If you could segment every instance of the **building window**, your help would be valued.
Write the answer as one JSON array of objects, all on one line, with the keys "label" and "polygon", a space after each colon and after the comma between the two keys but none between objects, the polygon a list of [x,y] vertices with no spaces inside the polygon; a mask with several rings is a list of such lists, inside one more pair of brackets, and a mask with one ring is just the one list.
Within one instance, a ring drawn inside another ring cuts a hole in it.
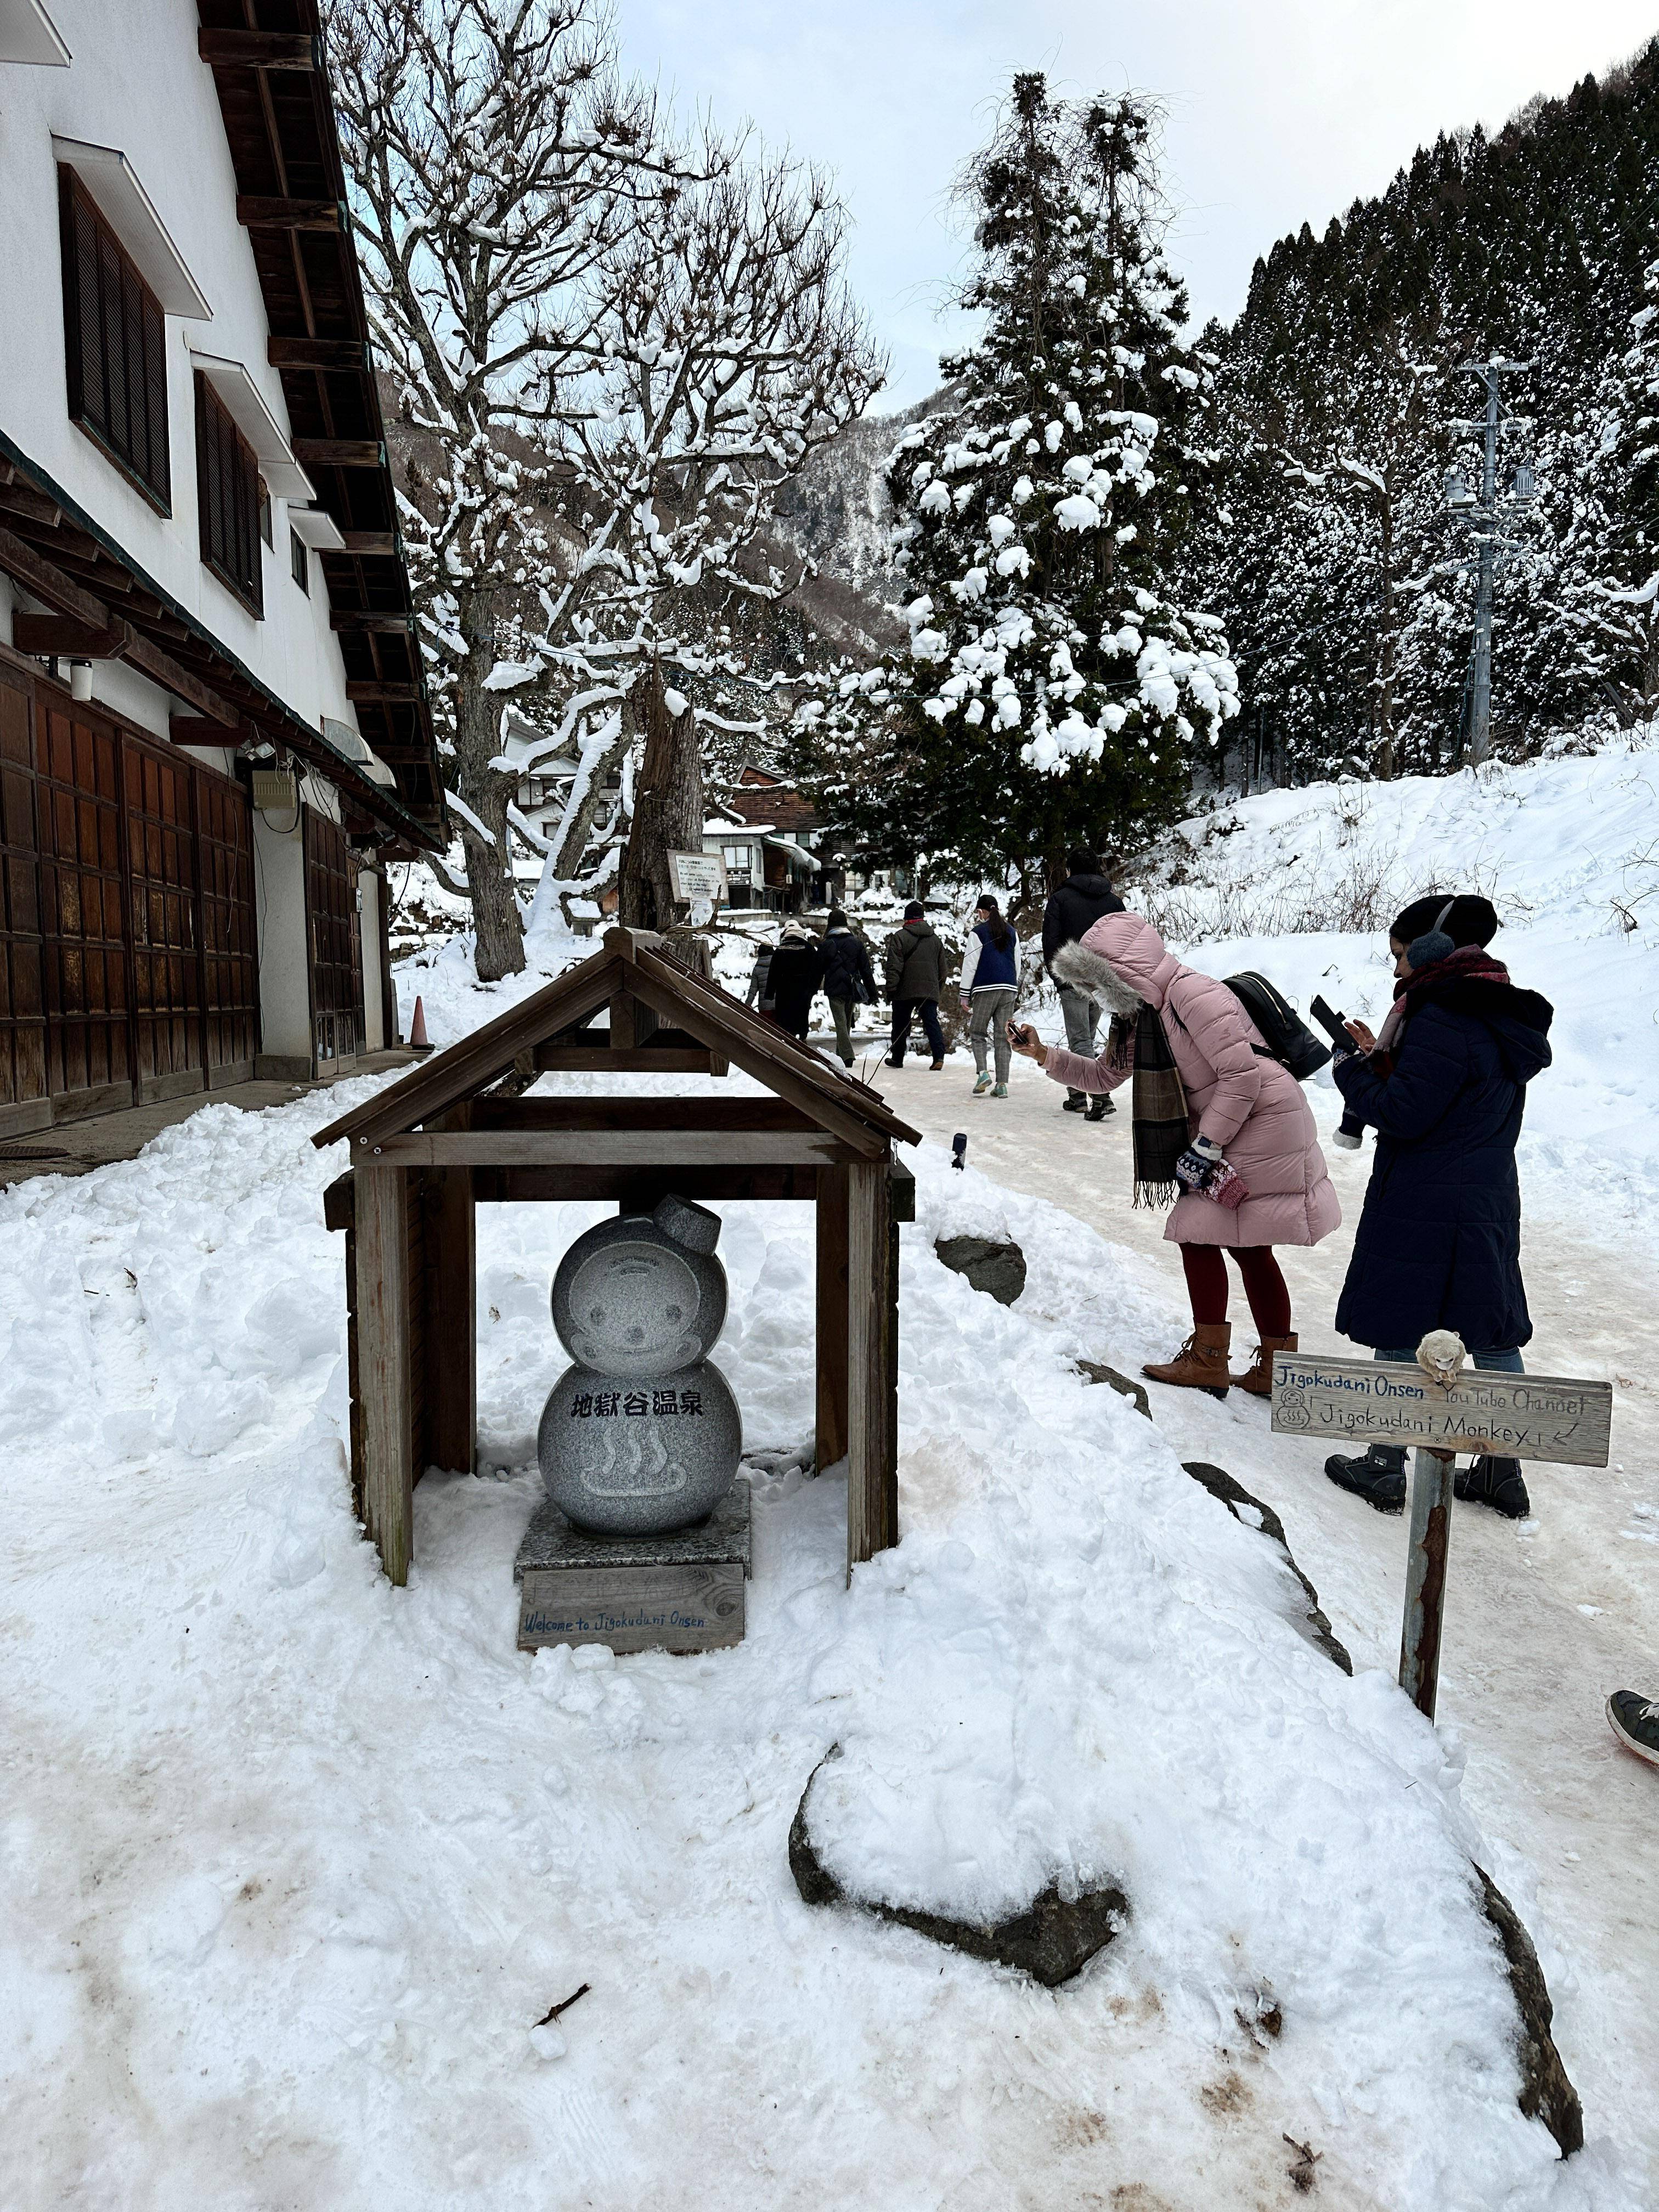
[{"label": "building window", "polygon": [[259,534],[265,546],[274,550],[274,525],[271,498],[264,479],[261,476],[258,481],[258,511]]},{"label": "building window", "polygon": [[722,854],[729,876],[740,876],[746,880],[752,872],[752,848],[747,845],[726,845],[722,848]]},{"label": "building window", "polygon": [[198,371],[195,376],[201,559],[255,616],[263,617],[263,585],[259,524],[259,479],[255,453],[207,379]]},{"label": "building window", "polygon": [[164,315],[162,308],[71,168],[59,168],[68,398],[70,419],[88,433],[161,513],[171,514]]},{"label": "building window", "polygon": [[290,529],[290,559],[293,579],[301,589],[308,595],[309,590],[307,547],[297,532]]}]

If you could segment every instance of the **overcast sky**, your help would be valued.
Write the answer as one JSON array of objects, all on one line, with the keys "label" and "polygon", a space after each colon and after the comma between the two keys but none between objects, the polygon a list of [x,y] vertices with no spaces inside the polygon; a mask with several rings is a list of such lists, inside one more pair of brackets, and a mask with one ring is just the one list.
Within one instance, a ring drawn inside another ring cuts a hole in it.
[{"label": "overcast sky", "polygon": [[962,333],[945,308],[964,248],[949,193],[958,165],[984,137],[998,97],[1014,70],[1039,68],[1071,92],[1138,88],[1166,103],[1167,184],[1181,213],[1170,246],[1199,317],[1238,310],[1257,254],[1306,219],[1317,229],[1358,196],[1379,190],[1419,143],[1461,124],[1498,125],[1536,90],[1559,94],[1659,31],[1659,0],[618,0],[627,59],[688,106],[707,105],[721,121],[750,118],[769,139],[834,168],[855,221],[851,276],[891,358],[890,382],[878,407],[905,405],[933,387],[939,353]]}]

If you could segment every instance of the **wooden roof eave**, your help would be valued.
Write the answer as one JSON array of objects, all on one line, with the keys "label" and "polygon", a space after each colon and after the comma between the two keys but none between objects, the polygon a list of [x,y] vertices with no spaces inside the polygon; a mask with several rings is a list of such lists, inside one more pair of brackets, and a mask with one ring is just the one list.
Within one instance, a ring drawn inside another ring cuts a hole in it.
[{"label": "wooden roof eave", "polygon": [[[36,598],[70,618],[106,626],[129,641],[119,654],[163,689],[198,706],[222,728],[222,744],[234,749],[241,740],[245,725],[262,737],[283,744],[388,829],[428,850],[443,850],[444,836],[340,756],[191,611],[172,597],[52,477],[0,430],[0,462],[10,483],[33,493],[43,509],[51,509],[97,551],[95,563],[80,561],[73,575],[52,558],[53,526],[0,510],[0,565]],[[152,612],[139,612],[131,603],[140,593]]]},{"label": "wooden roof eave", "polygon": [[[341,529],[345,548],[317,557],[362,732],[391,769],[404,807],[444,821],[443,784],[397,520],[396,489],[389,462],[325,56],[317,0],[198,0],[198,52],[210,65],[238,188],[238,213],[252,243],[270,337],[266,354],[282,382],[297,451],[306,450],[319,507]],[[259,13],[281,16],[281,29],[261,29],[251,20]],[[401,617],[411,621],[402,635],[385,624]]]}]

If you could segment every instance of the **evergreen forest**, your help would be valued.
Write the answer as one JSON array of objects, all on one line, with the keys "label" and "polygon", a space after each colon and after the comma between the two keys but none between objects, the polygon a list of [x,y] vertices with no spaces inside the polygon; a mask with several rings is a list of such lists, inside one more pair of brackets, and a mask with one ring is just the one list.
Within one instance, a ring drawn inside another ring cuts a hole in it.
[{"label": "evergreen forest", "polygon": [[1495,358],[1522,365],[1501,376],[1505,422],[1498,450],[1492,741],[1497,752],[1527,753],[1553,732],[1602,716],[1626,726],[1653,712],[1659,689],[1655,570],[1659,570],[1659,328],[1655,319],[1659,283],[1659,41],[1599,80],[1586,76],[1565,99],[1534,100],[1495,136],[1461,131],[1419,150],[1381,197],[1357,203],[1317,237],[1306,224],[1257,262],[1244,312],[1231,327],[1211,325],[1199,347],[1213,379],[1217,495],[1189,544],[1187,592],[1220,617],[1237,668],[1243,712],[1226,733],[1228,780],[1433,772],[1462,758],[1468,726],[1474,550],[1482,522],[1466,505],[1480,491],[1482,385],[1464,364]]}]

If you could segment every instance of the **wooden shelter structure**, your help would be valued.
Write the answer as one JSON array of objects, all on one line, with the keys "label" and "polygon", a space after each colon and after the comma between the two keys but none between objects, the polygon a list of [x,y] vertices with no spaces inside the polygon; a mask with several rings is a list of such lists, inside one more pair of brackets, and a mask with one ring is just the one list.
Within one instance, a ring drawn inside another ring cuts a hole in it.
[{"label": "wooden shelter structure", "polygon": [[[349,1141],[352,1164],[326,1193],[327,1225],[346,1231],[353,1500],[392,1583],[405,1584],[412,1551],[412,1489],[427,1467],[472,1470],[476,1459],[475,1209],[479,1202],[616,1200],[626,1212],[647,1211],[669,1190],[694,1200],[811,1200],[817,1207],[816,1427],[819,1467],[848,1459],[848,1568],[896,1542],[897,1224],[914,1218],[914,1176],[894,1158],[893,1143],[921,1141],[873,1091],[749,1010],[647,933],[611,928],[600,951],[319,1133],[318,1147]],[[757,1079],[770,1097],[521,1096],[526,1079],[550,1071],[726,1074],[733,1065]]]}]

